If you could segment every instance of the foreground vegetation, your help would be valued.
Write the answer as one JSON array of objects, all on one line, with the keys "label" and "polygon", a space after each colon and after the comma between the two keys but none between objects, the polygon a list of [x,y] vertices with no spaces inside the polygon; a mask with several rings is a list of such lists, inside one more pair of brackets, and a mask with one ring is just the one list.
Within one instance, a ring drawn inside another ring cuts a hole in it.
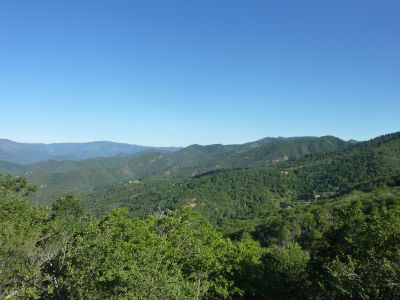
[{"label": "foreground vegetation", "polygon": [[294,208],[280,211],[255,229],[253,238],[243,238],[239,241],[233,241],[220,233],[192,208],[184,207],[175,211],[160,211],[144,218],[131,217],[127,209],[115,209],[102,218],[96,218],[85,212],[80,202],[72,196],[66,196],[57,200],[50,209],[35,207],[25,201],[24,196],[35,191],[23,179],[8,176],[1,179],[0,210],[0,297],[9,299],[26,298],[89,299],[314,299],[398,299],[400,295],[400,252],[400,187],[388,187],[370,192],[356,192],[337,201],[302,205]]}]

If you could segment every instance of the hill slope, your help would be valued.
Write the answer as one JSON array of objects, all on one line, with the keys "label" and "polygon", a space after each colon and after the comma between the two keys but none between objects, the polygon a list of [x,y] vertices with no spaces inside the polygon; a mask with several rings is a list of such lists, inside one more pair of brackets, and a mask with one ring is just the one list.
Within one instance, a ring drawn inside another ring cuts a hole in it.
[{"label": "hill slope", "polygon": [[240,223],[250,220],[255,220],[274,210],[295,205],[299,203],[334,199],[355,190],[370,191],[382,186],[400,186],[400,132],[350,146],[334,152],[304,156],[293,160],[284,161],[271,166],[248,169],[242,169],[222,170],[184,180],[147,180],[140,182],[123,183],[110,188],[101,189],[81,195],[89,209],[100,215],[114,207],[128,206],[134,215],[144,216],[158,209],[174,209],[183,205],[188,205],[199,210],[217,225],[229,229],[231,222]]},{"label": "hill slope", "polygon": [[[152,177],[187,178],[220,169],[227,169],[243,167],[265,166],[275,164],[280,161],[297,158],[309,154],[333,151],[347,147],[348,143],[333,137],[301,137],[297,138],[268,138],[253,142],[240,145],[210,145],[206,146],[194,145],[172,153],[143,153],[134,155],[105,158],[96,158],[80,161],[48,161],[26,166],[17,166],[8,164],[3,168],[3,172],[26,176],[29,181],[40,186],[45,186],[48,191],[56,191],[61,192],[85,190],[124,182]],[[10,167],[8,172],[6,166]]]}]

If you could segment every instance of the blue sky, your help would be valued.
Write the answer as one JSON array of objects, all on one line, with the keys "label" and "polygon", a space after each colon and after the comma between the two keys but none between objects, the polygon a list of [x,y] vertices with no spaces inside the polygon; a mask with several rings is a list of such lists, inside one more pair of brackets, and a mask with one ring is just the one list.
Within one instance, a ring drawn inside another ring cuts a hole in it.
[{"label": "blue sky", "polygon": [[400,130],[400,1],[339,0],[333,1],[282,1],[188,0],[42,1],[2,0],[0,4],[0,137],[27,142],[51,142],[108,140],[158,146],[222,143],[239,143],[270,136],[335,135],[345,139],[368,139],[378,135]]}]

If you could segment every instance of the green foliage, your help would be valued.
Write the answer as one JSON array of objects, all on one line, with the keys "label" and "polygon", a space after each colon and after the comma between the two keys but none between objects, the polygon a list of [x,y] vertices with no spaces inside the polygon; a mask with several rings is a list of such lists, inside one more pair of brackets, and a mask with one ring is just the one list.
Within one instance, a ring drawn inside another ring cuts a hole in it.
[{"label": "green foliage", "polygon": [[312,250],[311,277],[315,288],[318,292],[321,298],[382,299],[400,299],[400,288],[398,284],[400,280],[400,207],[399,203],[392,207],[382,206],[375,207],[370,211],[363,210],[360,202],[356,202],[341,212],[340,221],[332,225]]},{"label": "green foliage", "polygon": [[55,201],[52,206],[52,213],[54,218],[63,218],[68,220],[73,219],[75,219],[81,217],[84,213],[84,209],[82,204],[81,201],[75,198],[71,195],[67,195],[65,196],[60,198]]},{"label": "green foliage", "polygon": [[0,296],[19,298],[44,298],[107,299],[112,298],[147,299],[212,299],[231,298],[250,293],[252,282],[240,281],[253,266],[260,266],[261,249],[255,242],[235,243],[225,238],[197,213],[189,208],[183,208],[177,211],[163,211],[143,219],[135,219],[130,216],[127,209],[117,209],[101,219],[94,219],[83,212],[80,202],[70,195],[56,200],[51,211],[34,207],[21,198],[18,192],[10,192],[1,196],[0,226]]},{"label": "green foliage", "polygon": [[370,191],[379,186],[395,181],[399,182],[400,166],[400,162],[398,159],[400,152],[400,133],[396,133],[390,135],[382,136],[367,142],[359,143],[339,151],[303,157],[293,161],[281,164],[281,167],[294,172],[297,178],[302,178],[299,192],[301,199],[308,199],[313,198],[315,194],[319,194],[322,199],[342,194],[347,193],[354,189],[358,189]]},{"label": "green foliage", "polygon": [[143,220],[130,218],[126,209],[120,209],[113,212],[100,221],[93,224],[82,235],[78,236],[73,247],[74,251],[68,253],[66,278],[68,289],[68,294],[76,298],[111,298],[166,299],[198,299],[202,298],[217,299],[226,298],[243,292],[234,284],[235,272],[239,272],[244,260],[238,254],[237,246],[230,241],[224,238],[209,225],[202,220],[200,216],[187,209],[153,216]]},{"label": "green foliage", "polygon": [[21,198],[26,187],[18,178],[2,194],[0,198],[0,296],[6,298],[111,299],[299,299],[353,298],[358,299],[396,299],[400,296],[397,284],[400,278],[400,258],[398,250],[400,246],[400,187],[388,187],[372,192],[355,192],[342,198],[326,202],[307,203],[290,208],[283,208],[272,211],[252,234],[268,248],[263,248],[248,236],[240,242],[234,242],[224,237],[193,208],[186,207],[173,211],[161,210],[142,219],[133,218],[128,209],[124,208],[114,210],[101,219],[96,219],[84,213],[80,201],[68,195],[55,201],[51,210],[34,207]]},{"label": "green foliage", "polygon": [[3,195],[8,193],[12,193],[21,194],[24,196],[26,196],[33,192],[34,192],[38,189],[36,187],[32,185],[28,185],[25,177],[14,177],[10,175],[2,176],[0,173],[0,195]]},{"label": "green foliage", "polygon": [[[283,261],[289,265],[293,258],[301,260],[301,251],[292,257],[283,250],[297,241],[303,250],[310,253],[310,259],[305,268],[301,268],[303,276],[298,275],[293,278],[302,278],[299,285],[295,290],[297,296],[285,296],[277,292],[290,291],[288,287],[275,290],[274,296],[268,295],[274,299],[289,297],[299,299],[307,298],[314,299],[396,299],[400,296],[397,284],[400,275],[399,254],[400,242],[399,238],[400,222],[400,188],[388,187],[370,192],[355,192],[345,197],[327,202],[304,204],[295,208],[272,212],[253,233],[254,237],[270,249],[276,249],[274,258],[267,260],[263,259],[264,265],[268,268],[271,283],[275,280],[283,285],[296,268],[282,272],[284,276],[279,279],[279,268],[276,267],[278,259],[287,256]],[[274,292],[274,288],[265,288],[262,290]],[[288,286],[297,286],[294,282]],[[302,287],[308,287],[305,291]]]},{"label": "green foliage", "polygon": [[0,179],[0,184],[3,188],[0,194],[0,297],[27,297],[36,298],[39,296],[38,287],[46,280],[41,272],[42,256],[43,252],[36,248],[36,244],[40,240],[42,232],[44,228],[43,223],[46,218],[46,210],[33,207],[26,202],[20,199],[20,194],[24,194],[26,190],[29,190],[25,180],[20,178],[5,177]]},{"label": "green foliage", "polygon": [[87,208],[99,216],[116,207],[129,207],[132,215],[142,217],[160,209],[176,209],[182,206],[189,206],[199,211],[215,225],[222,229],[226,234],[234,234],[248,225],[241,222],[245,220],[254,220],[264,215],[269,211],[278,209],[293,202],[296,194],[297,179],[290,173],[283,173],[275,168],[262,169],[233,170],[218,172],[184,181],[158,180],[150,180],[138,183],[128,184],[109,189],[100,189],[91,193],[81,195]]},{"label": "green foliage", "polygon": [[[117,207],[129,207],[131,215],[143,217],[159,209],[176,209],[184,205],[192,207],[206,217],[225,234],[235,239],[246,235],[263,220],[268,219],[268,229],[264,230],[266,238],[258,237],[264,245],[274,244],[278,239],[283,245],[299,234],[303,235],[303,246],[307,239],[312,240],[321,233],[318,228],[327,223],[330,215],[318,211],[318,206],[310,206],[309,223],[303,228],[292,226],[295,222],[287,222],[287,227],[275,226],[284,220],[297,220],[296,208],[316,201],[320,203],[336,199],[355,190],[369,191],[386,186],[395,186],[400,184],[400,165],[397,158],[400,151],[399,133],[388,136],[383,136],[368,142],[355,144],[339,151],[305,157],[267,167],[247,169],[221,170],[183,180],[152,179],[122,184],[110,188],[100,189],[80,195],[88,209],[100,216]],[[319,214],[317,219],[311,218],[315,214]]]},{"label": "green foliage", "polygon": [[263,268],[261,293],[263,299],[303,299],[308,288],[307,275],[307,270],[306,270],[309,259],[308,253],[303,250],[298,244],[289,243],[289,244],[283,247],[275,246],[267,250],[262,259]]},{"label": "green foliage", "polygon": [[[154,178],[122,184],[109,188],[81,194],[84,204],[71,195],[58,198],[49,209],[33,206],[25,200],[36,190],[27,184],[25,178],[8,176],[0,178],[0,298],[113,299],[396,299],[400,298],[400,178],[400,134],[394,134],[351,146],[339,151],[309,156],[263,168],[216,171],[183,180]],[[204,149],[199,146],[191,147],[194,152],[213,155],[225,150],[218,145]],[[84,207],[96,213],[96,218],[85,212]],[[239,151],[233,145],[228,151]]]}]

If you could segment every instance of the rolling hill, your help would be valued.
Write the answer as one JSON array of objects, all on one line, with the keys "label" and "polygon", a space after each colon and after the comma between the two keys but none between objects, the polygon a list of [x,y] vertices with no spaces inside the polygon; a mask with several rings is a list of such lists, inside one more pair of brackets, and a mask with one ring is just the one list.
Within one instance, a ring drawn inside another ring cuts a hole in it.
[{"label": "rolling hill", "polygon": [[202,175],[182,180],[149,179],[142,181],[125,182],[108,188],[100,188],[90,192],[80,194],[88,209],[100,215],[114,208],[126,206],[130,208],[132,215],[144,216],[160,209],[175,209],[183,205],[188,205],[200,211],[216,225],[221,226],[228,230],[232,224],[247,222],[246,220],[256,220],[273,211],[285,207],[290,207],[304,203],[323,202],[347,195],[355,191],[369,192],[384,186],[400,186],[400,133],[395,133],[376,138],[370,141],[354,144],[335,151],[307,155],[291,160],[286,160],[267,166],[252,168],[213,171]]},{"label": "rolling hill", "polygon": [[[381,282],[398,282],[399,274],[387,270],[398,270],[400,204],[400,132],[359,143],[347,143],[331,137],[282,139],[249,145],[216,145],[204,146],[194,145],[175,153],[147,153],[134,156],[59,162],[51,161],[30,166],[2,163],[0,167],[26,172],[29,166],[32,178],[41,173],[44,181],[61,189],[80,182],[85,189],[76,190],[86,209],[95,214],[97,218],[85,213],[80,201],[70,195],[60,198],[49,208],[34,206],[17,197],[32,190],[23,178],[0,177],[0,193],[3,197],[2,207],[3,237],[16,242],[12,244],[13,253],[21,253],[21,241],[26,241],[27,232],[44,233],[33,240],[31,248],[39,252],[45,246],[46,254],[60,244],[71,245],[68,251],[75,268],[82,268],[82,272],[90,271],[87,278],[93,278],[92,265],[100,265],[113,253],[117,253],[105,267],[113,266],[116,274],[131,268],[114,263],[130,254],[133,262],[137,261],[136,248],[141,245],[146,232],[155,237],[160,236],[174,245],[166,257],[160,258],[157,268],[171,258],[170,253],[180,253],[184,241],[188,242],[183,251],[184,260],[188,257],[187,253],[198,247],[194,242],[200,236],[207,246],[212,237],[229,238],[225,244],[215,243],[216,248],[207,252],[212,254],[219,249],[226,249],[228,245],[239,245],[231,252],[239,256],[229,259],[236,262],[242,256],[251,262],[237,279],[240,283],[251,274],[250,280],[261,286],[259,299],[326,299],[325,289],[315,297],[304,297],[303,288],[325,282],[328,287],[337,274],[346,280],[355,263],[361,279],[372,276],[376,292],[370,292],[373,299],[394,299],[392,290],[381,292]],[[269,292],[277,285],[264,278],[276,278],[275,273],[281,274],[277,282],[287,279],[287,265],[291,272],[294,267],[302,272],[294,274],[296,284],[301,287],[297,297],[287,296],[286,290]],[[147,263],[154,260],[164,242],[151,240],[150,246],[143,248]],[[112,184],[117,178],[127,178],[133,174],[143,174],[140,180],[131,179]],[[43,205],[43,193],[38,193],[29,199]],[[82,259],[92,258],[94,253],[99,258],[82,267]],[[253,299],[255,289],[250,287],[247,299]],[[217,162],[232,169],[212,168]],[[32,251],[21,257],[29,263]],[[137,239],[131,240],[127,234],[133,230]],[[7,269],[13,277],[16,263]],[[207,225],[207,231],[201,231],[200,222]],[[183,225],[193,227],[191,235]],[[189,260],[188,267],[199,262]],[[348,286],[352,289],[357,284],[352,281]],[[51,192],[46,186],[38,190]],[[49,237],[57,239],[48,245]],[[307,289],[307,293],[316,293],[314,289]],[[336,265],[339,257],[344,264]],[[299,281],[296,274],[303,274]],[[8,259],[8,251],[2,256]],[[101,186],[106,181],[110,186]],[[184,174],[198,174],[191,177]],[[149,249],[155,249],[150,256]],[[81,286],[81,276],[77,285]]]},{"label": "rolling hill", "polygon": [[219,170],[241,168],[250,168],[275,165],[281,162],[298,158],[306,155],[329,152],[346,148],[353,144],[330,136],[323,137],[270,138],[248,143],[235,145],[193,145],[172,153],[147,152],[133,155],[91,159],[79,161],[47,161],[25,166],[8,163],[0,164],[0,172],[25,176],[31,182],[39,186],[38,199],[54,199],[54,194],[58,195],[68,192],[79,192],[104,187],[108,187],[121,183],[155,177],[161,178],[184,179]]}]

